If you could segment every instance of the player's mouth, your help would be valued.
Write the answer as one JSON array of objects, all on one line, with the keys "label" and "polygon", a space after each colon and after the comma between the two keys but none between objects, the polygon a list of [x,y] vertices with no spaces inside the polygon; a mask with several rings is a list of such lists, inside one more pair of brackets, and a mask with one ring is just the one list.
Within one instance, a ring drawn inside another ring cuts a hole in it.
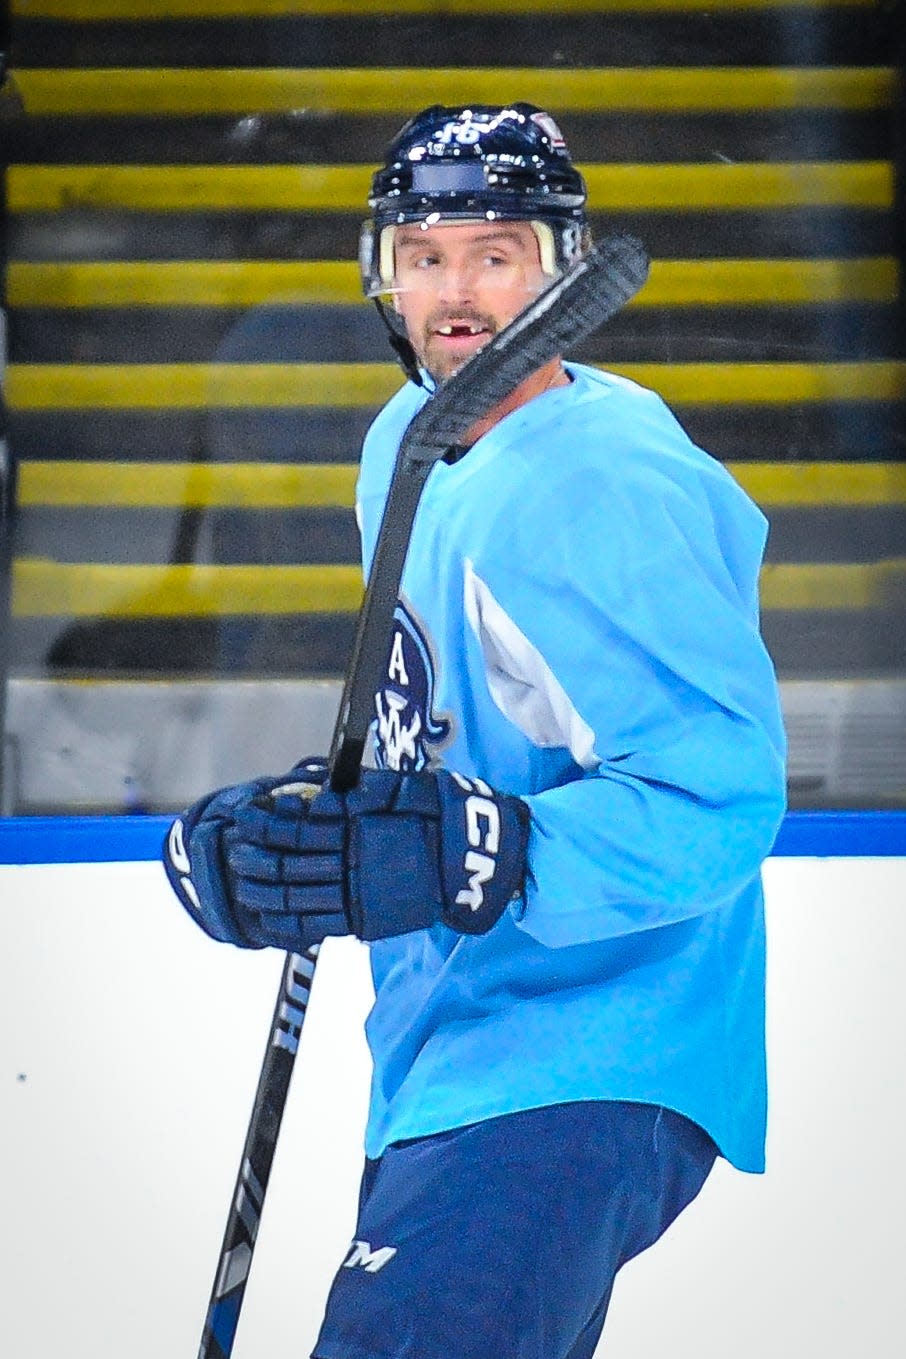
[{"label": "player's mouth", "polygon": [[493,333],[491,327],[483,320],[454,318],[430,327],[430,339],[441,345],[444,350],[455,352],[475,348],[487,343]]}]

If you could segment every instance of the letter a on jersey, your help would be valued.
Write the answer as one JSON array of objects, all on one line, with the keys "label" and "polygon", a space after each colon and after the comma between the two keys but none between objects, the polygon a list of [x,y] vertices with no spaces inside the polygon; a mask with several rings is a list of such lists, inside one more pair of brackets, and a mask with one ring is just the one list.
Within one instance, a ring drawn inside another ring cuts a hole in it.
[{"label": "letter a on jersey", "polygon": [[399,629],[395,627],[391,644],[391,653],[388,668],[388,680],[403,687],[409,688],[409,677],[406,669],[402,634]]}]

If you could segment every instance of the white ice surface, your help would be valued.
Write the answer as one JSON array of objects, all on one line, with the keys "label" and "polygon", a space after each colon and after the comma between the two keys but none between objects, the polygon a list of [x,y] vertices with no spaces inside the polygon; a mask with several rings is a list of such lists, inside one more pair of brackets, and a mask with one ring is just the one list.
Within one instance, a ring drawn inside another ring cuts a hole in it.
[{"label": "white ice surface", "polygon": [[[276,953],[242,953],[208,942],[176,908],[156,864],[0,867],[0,1140],[4,1178],[0,1266],[0,1354],[11,1359],[194,1359],[281,968]],[[653,1250],[626,1268],[619,1281],[600,1353],[610,1359],[900,1359],[905,1176],[903,1146],[906,920],[906,860],[774,860],[769,862],[771,1124],[767,1178],[746,1177],[720,1165],[700,1198]],[[365,949],[345,939],[325,945],[285,1120],[234,1354],[236,1359],[305,1359],[316,1333],[326,1290],[352,1233],[368,1075],[361,1024],[371,998]]]}]

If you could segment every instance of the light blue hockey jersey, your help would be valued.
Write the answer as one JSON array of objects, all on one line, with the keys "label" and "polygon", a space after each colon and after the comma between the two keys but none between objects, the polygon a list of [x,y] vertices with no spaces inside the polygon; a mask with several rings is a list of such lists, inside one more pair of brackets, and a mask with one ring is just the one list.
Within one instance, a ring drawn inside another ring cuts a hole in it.
[{"label": "light blue hockey jersey", "polygon": [[[366,1028],[375,1066],[366,1150],[374,1157],[389,1143],[560,1100],[615,1099],[663,1103],[698,1121],[740,1169],[762,1169],[765,1131],[764,930],[760,867],[774,840],[784,806],[784,741],[774,672],[759,635],[757,583],[766,530],[764,517],[718,462],[694,446],[658,396],[618,377],[570,363],[571,385],[550,390],[506,417],[459,461],[432,469],[414,525],[376,727],[380,762],[406,770],[438,763],[525,798],[532,812],[526,895],[483,937],[460,936],[443,925],[371,946],[376,1000]],[[364,561],[370,563],[399,439],[426,394],[409,383],[381,412],[365,439],[358,490]]]}]

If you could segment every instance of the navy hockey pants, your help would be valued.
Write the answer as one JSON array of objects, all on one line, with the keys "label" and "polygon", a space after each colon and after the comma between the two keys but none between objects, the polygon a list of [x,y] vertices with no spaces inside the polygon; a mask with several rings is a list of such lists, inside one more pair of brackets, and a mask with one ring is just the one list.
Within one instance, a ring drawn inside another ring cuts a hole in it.
[{"label": "navy hockey pants", "polygon": [[718,1152],[707,1133],[679,1114],[656,1106],[622,1102],[581,1102],[529,1110],[391,1146],[378,1161],[366,1161],[355,1238],[332,1286],[315,1359],[591,1359],[602,1329],[616,1273],[622,1265],[652,1244],[701,1189]]}]

